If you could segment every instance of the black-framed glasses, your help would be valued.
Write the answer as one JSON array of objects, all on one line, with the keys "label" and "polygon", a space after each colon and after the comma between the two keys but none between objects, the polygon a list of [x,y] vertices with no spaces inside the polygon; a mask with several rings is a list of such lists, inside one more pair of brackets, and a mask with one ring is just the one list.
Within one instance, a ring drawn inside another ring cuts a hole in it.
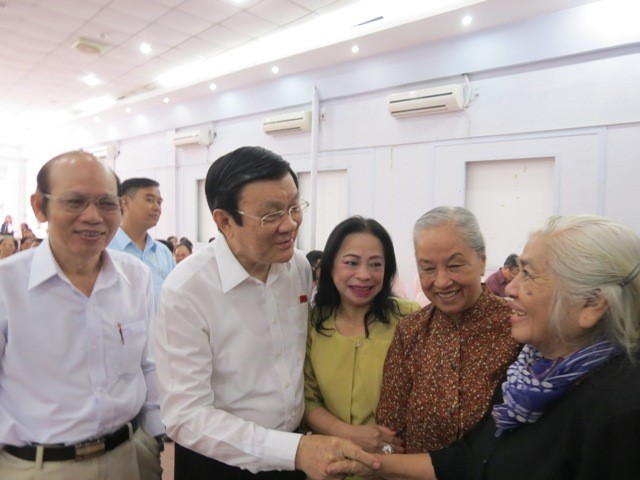
[{"label": "black-framed glasses", "polygon": [[50,200],[56,201],[62,206],[65,211],[72,213],[80,213],[87,209],[89,205],[93,203],[97,208],[100,211],[104,213],[112,213],[121,210],[121,198],[115,195],[105,195],[95,199],[90,199],[80,194],[72,192],[64,193],[58,196],[51,195],[43,192],[39,192],[41,196]]},{"label": "black-framed glasses", "polygon": [[309,202],[301,199],[298,204],[292,206],[285,210],[281,210],[273,213],[262,216],[262,217],[249,214],[240,210],[236,210],[238,214],[261,221],[261,226],[270,225],[274,225],[280,222],[286,214],[295,220],[300,218],[305,210],[309,207]]}]

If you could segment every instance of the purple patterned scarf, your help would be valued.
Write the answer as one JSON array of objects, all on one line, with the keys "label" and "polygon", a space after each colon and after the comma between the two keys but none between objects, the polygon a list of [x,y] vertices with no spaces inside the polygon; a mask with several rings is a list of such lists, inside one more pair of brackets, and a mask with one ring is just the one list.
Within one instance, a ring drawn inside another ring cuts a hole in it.
[{"label": "purple patterned scarf", "polygon": [[608,341],[602,341],[577,351],[567,357],[554,360],[545,359],[535,347],[529,344],[524,346],[516,361],[507,369],[507,379],[502,386],[504,403],[493,406],[492,415],[497,427],[496,436],[499,436],[524,424],[536,422],[555,401],[562,396],[584,375],[608,361],[611,357],[622,354],[622,350]]}]

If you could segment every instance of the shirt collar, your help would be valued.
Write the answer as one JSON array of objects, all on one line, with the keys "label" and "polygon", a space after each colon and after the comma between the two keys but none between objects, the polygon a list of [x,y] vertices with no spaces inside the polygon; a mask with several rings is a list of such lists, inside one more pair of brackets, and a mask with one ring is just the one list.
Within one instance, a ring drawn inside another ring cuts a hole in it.
[{"label": "shirt collar", "polygon": [[[119,227],[115,236],[113,242],[117,244],[119,249],[124,250],[127,246],[131,245],[139,250],[139,247],[133,241],[129,235],[120,227]],[[150,250],[155,250],[157,246],[156,242],[152,239],[147,232],[145,239],[145,251]]]},{"label": "shirt collar", "polygon": [[[48,238],[46,238],[36,250],[31,264],[29,276],[28,289],[30,290],[40,285],[54,276],[58,276],[68,282],[69,281],[58,264],[53,255]],[[112,285],[119,277],[129,284],[129,280],[119,265],[114,261],[108,249],[102,251],[102,266],[100,274],[100,284]]]},{"label": "shirt collar", "polygon": [[[213,246],[218,264],[222,288],[224,293],[229,291],[247,279],[252,278],[237,259],[231,250],[225,238],[222,234],[217,236],[213,242]],[[276,263],[271,265],[267,279],[266,285],[269,285],[276,281],[282,271],[289,271],[291,268],[291,260],[284,264]]]},{"label": "shirt collar", "polygon": [[50,278],[58,274],[58,267],[50,247],[49,239],[45,238],[40,246],[36,250],[30,268],[28,288],[29,290],[36,287]]}]

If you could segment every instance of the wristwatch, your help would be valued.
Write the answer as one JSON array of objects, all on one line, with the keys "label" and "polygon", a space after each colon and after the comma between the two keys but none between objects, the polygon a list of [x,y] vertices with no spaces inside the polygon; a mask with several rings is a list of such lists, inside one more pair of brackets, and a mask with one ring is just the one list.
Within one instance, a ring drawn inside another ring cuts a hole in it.
[{"label": "wristwatch", "polygon": [[154,437],[154,438],[158,444],[159,450],[161,452],[165,451],[164,450],[164,445],[167,438],[168,438],[166,434],[161,434]]}]

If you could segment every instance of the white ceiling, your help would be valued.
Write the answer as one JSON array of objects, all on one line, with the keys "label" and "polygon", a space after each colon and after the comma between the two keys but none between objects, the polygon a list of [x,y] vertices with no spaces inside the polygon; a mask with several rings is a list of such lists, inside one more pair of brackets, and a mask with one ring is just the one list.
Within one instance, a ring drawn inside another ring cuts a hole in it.
[{"label": "white ceiling", "polygon": [[[35,114],[55,111],[77,116],[83,113],[76,107],[82,102],[98,96],[112,96],[123,105],[158,95],[164,96],[174,88],[185,98],[187,87],[224,76],[228,85],[233,86],[233,74],[264,62],[290,57],[297,65],[280,74],[346,61],[354,54],[346,50],[342,56],[323,54],[322,47],[360,38],[367,43],[358,55],[370,55],[522,19],[551,11],[589,3],[594,0],[419,0],[71,0],[0,0],[0,117],[13,120]],[[307,25],[322,18],[338,19],[356,5],[371,6],[357,17],[364,22],[381,14],[385,18],[351,31],[316,34],[313,40],[289,36],[289,51],[282,50],[263,57],[259,53],[235,67],[231,66],[234,54],[239,56],[277,33],[296,31],[304,36]],[[158,77],[184,65],[208,61],[212,75],[201,74],[174,87],[161,86]],[[71,48],[80,36],[104,43],[105,48],[102,54],[87,54]],[[102,82],[99,86],[87,86],[81,79],[91,73]],[[474,15],[474,22],[468,27],[461,27],[460,19],[465,12]],[[150,43],[152,52],[146,56],[138,47],[144,42]],[[262,81],[259,74],[249,81]],[[264,79],[271,75],[265,66]]]}]

